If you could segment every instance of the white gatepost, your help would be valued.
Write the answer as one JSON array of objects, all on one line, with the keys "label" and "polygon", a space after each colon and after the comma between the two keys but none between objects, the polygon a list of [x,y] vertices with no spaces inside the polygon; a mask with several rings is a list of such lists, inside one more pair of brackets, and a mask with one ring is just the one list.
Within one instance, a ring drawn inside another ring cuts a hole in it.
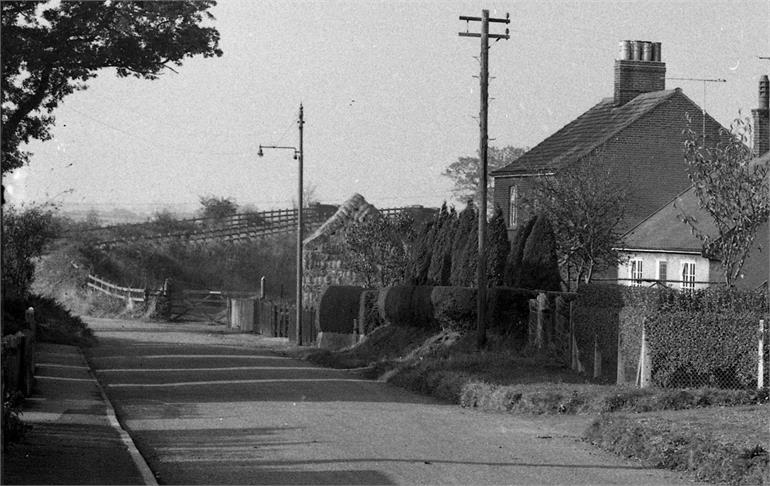
[{"label": "white gatepost", "polygon": [[765,319],[759,319],[759,339],[757,339],[757,389],[760,390],[765,387]]},{"label": "white gatepost", "polygon": [[636,385],[641,388],[645,388],[650,386],[651,376],[651,360],[647,342],[645,324],[643,323],[642,329],[641,346],[638,367]]}]

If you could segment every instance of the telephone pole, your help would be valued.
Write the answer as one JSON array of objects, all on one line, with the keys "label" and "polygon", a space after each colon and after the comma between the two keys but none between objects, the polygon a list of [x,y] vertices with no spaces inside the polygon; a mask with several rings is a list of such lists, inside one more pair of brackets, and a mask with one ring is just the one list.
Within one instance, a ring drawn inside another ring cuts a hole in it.
[{"label": "telephone pole", "polygon": [[298,126],[299,130],[298,187],[297,230],[296,267],[296,329],[297,345],[301,346],[303,342],[302,330],[303,304],[302,284],[303,276],[303,171],[303,165],[304,159],[303,142],[304,112],[302,102],[299,108]]},{"label": "telephone pole", "polygon": [[481,22],[481,33],[472,33],[467,30],[458,34],[462,37],[477,37],[481,38],[480,63],[480,110],[479,121],[480,131],[479,154],[479,177],[478,198],[479,204],[478,227],[478,252],[477,275],[478,290],[477,303],[477,344],[480,349],[486,344],[487,261],[486,222],[487,202],[488,142],[488,62],[489,38],[509,40],[509,31],[506,27],[505,34],[489,34],[489,22],[509,24],[510,20],[508,14],[503,18],[489,18],[489,10],[484,9],[481,17],[460,16],[459,19],[466,21],[466,28],[471,21]]}]

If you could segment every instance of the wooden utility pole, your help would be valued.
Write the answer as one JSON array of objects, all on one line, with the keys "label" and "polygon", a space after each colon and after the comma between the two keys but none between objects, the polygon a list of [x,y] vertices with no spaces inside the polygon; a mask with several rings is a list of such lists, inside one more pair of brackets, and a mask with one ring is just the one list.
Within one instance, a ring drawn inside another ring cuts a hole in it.
[{"label": "wooden utility pole", "polygon": [[296,326],[297,346],[302,345],[302,321],[303,311],[302,302],[303,298],[302,291],[303,269],[303,164],[304,160],[303,143],[303,128],[304,124],[303,105],[300,103],[298,125],[299,129],[298,180],[298,201],[297,224],[296,273]]},{"label": "wooden utility pole", "polygon": [[471,21],[481,22],[481,33],[459,32],[460,37],[480,37],[481,41],[480,62],[480,111],[479,120],[480,130],[479,153],[479,179],[478,196],[479,204],[478,227],[478,252],[477,275],[478,290],[477,305],[477,344],[480,349],[486,344],[487,260],[487,249],[486,238],[487,228],[486,214],[487,210],[488,126],[488,61],[489,39],[509,39],[509,32],[506,27],[506,34],[489,34],[489,22],[495,22],[508,24],[510,21],[508,13],[504,19],[489,18],[489,10],[484,9],[481,17],[459,16],[460,20],[466,20],[466,25]]}]

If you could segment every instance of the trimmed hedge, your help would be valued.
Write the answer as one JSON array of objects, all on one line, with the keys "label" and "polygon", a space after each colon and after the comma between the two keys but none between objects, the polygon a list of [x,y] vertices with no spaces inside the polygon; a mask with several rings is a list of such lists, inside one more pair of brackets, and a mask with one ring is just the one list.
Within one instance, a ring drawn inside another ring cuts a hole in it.
[{"label": "trimmed hedge", "polygon": [[354,329],[353,324],[353,320],[358,318],[359,312],[359,304],[361,295],[364,290],[362,287],[350,286],[329,286],[324,291],[319,300],[317,316],[318,322],[318,328],[321,332],[352,333]]},{"label": "trimmed hedge", "polygon": [[377,306],[382,319],[386,324],[427,328],[435,327],[432,305],[430,298],[431,286],[394,286],[380,290]]},{"label": "trimmed hedge", "polygon": [[593,368],[594,336],[602,356],[602,374],[608,379],[616,375],[618,353],[622,361],[621,372],[626,383],[635,379],[640,352],[642,327],[645,326],[653,364],[652,379],[656,385],[681,387],[700,386],[748,387],[756,385],[756,330],[759,319],[764,316],[767,303],[765,291],[715,287],[693,292],[681,292],[671,289],[592,284],[581,286],[573,312],[576,339],[583,364],[588,371]]},{"label": "trimmed hedge", "polygon": [[759,319],[764,315],[760,312],[747,311],[741,312],[700,312],[680,311],[661,312],[647,323],[653,370],[652,378],[655,384],[664,387],[682,387],[705,386],[728,388],[742,388],[757,387],[757,331]]},{"label": "trimmed hedge", "polygon": [[[380,290],[376,305],[381,322],[389,325],[410,326],[431,329],[445,328],[458,331],[476,329],[477,290],[469,287],[437,286],[395,286]],[[536,295],[531,290],[497,287],[487,289],[487,315],[490,330],[516,337],[526,338],[527,328],[528,300]]]}]

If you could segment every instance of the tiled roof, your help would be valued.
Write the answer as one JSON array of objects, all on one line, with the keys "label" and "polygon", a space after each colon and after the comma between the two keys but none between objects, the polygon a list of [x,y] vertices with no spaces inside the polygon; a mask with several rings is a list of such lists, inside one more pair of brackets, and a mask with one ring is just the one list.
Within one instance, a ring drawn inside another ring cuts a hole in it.
[{"label": "tiled roof", "polygon": [[380,213],[375,207],[366,201],[364,197],[356,193],[341,205],[335,214],[330,218],[311,235],[302,242],[305,245],[316,243],[323,240],[329,236],[334,234],[339,230],[354,222],[363,221],[376,216]]},{"label": "tiled roof", "polygon": [[660,250],[682,252],[701,252],[703,247],[702,242],[694,235],[691,227],[681,219],[684,214],[694,218],[698,229],[707,234],[712,234],[716,231],[713,222],[707,212],[700,208],[694,187],[690,187],[659,210],[641,222],[624,235],[623,247],[632,250]]},{"label": "tiled roof", "polygon": [[[646,250],[650,251],[661,250],[683,252],[702,252],[703,247],[702,243],[694,234],[690,225],[682,221],[682,215],[687,215],[695,219],[695,224],[702,233],[713,236],[717,235],[716,227],[712,218],[705,210],[700,208],[698,199],[694,187],[690,187],[660,209],[634,227],[625,234],[623,248],[631,250]],[[770,165],[770,152],[750,162],[752,165],[761,164]]]},{"label": "tiled roof", "polygon": [[612,97],[606,98],[533,148],[507,166],[493,172],[492,176],[509,174],[537,172],[562,168],[581,158],[605,143],[612,137],[641,117],[681,91],[678,89],[658,91],[641,94],[624,105],[616,107]]}]

